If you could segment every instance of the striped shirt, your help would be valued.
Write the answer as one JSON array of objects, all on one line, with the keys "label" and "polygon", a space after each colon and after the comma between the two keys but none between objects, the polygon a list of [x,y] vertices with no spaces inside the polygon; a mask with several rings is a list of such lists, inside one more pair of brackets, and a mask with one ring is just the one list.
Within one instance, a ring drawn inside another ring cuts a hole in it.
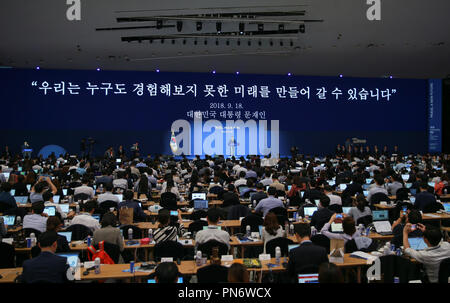
[{"label": "striped shirt", "polygon": [[156,229],[153,234],[154,239],[156,243],[158,243],[166,241],[176,241],[177,239],[177,235],[181,236],[183,235],[185,231],[183,226],[182,223],[178,229],[176,226],[164,226],[166,227]]}]

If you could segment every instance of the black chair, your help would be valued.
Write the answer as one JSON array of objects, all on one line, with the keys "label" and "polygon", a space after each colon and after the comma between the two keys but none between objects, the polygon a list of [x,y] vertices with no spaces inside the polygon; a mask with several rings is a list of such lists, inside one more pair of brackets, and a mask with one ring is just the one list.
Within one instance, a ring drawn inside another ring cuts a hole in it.
[{"label": "black chair", "polygon": [[402,187],[404,188],[399,188],[396,193],[396,199],[397,201],[401,201],[408,200],[408,195],[410,191],[408,188]]},{"label": "black chair", "polygon": [[302,199],[300,197],[300,191],[297,191],[293,196],[288,198],[289,200],[289,205],[291,206],[295,206],[299,207],[301,205],[302,201]]},{"label": "black chair", "polygon": [[100,209],[104,210],[105,212],[105,213],[109,211],[110,208],[114,207],[116,210],[118,207],[118,203],[114,201],[110,200],[108,200],[99,204]]},{"label": "black chair", "polygon": [[330,252],[330,239],[327,237],[321,234],[317,234],[312,237],[311,238],[311,242],[314,244],[325,248],[328,255]]},{"label": "black chair", "polygon": [[197,273],[198,283],[224,283],[228,282],[228,269],[227,267],[215,264],[212,264],[201,268],[197,270]]},{"label": "black chair", "polygon": [[15,268],[15,250],[13,246],[7,243],[1,242],[0,243],[0,268]]},{"label": "black chair", "polygon": [[88,235],[91,235],[92,236],[93,234],[90,228],[84,225],[80,224],[75,224],[68,227],[67,227],[65,231],[70,232],[72,232],[72,241],[77,241],[86,239]]},{"label": "black chair", "polygon": [[[120,249],[118,245],[107,242],[104,242],[104,249],[105,251],[110,257],[114,262],[116,264],[118,264],[120,255],[121,254]],[[93,247],[97,250],[99,249],[99,245],[97,244]]]},{"label": "black chair", "polygon": [[328,208],[330,210],[336,213],[343,213],[343,210],[341,205],[337,204],[331,204],[333,205],[329,205]]},{"label": "black chair", "polygon": [[33,233],[34,233],[36,238],[40,237],[41,231],[31,228],[24,228],[23,231],[24,236],[26,237],[30,237],[30,234]]},{"label": "black chair", "polygon": [[244,234],[246,233],[246,227],[248,224],[251,228],[251,232],[259,232],[259,226],[263,225],[264,221],[261,216],[255,215],[256,214],[251,214],[242,219],[241,223],[241,227],[240,232]]},{"label": "black chair", "polygon": [[194,211],[190,216],[190,219],[194,221],[199,220],[202,218],[206,218],[207,216],[207,212],[204,210],[198,210]]},{"label": "black chair", "polygon": [[171,192],[165,192],[161,194],[160,206],[164,208],[166,208],[170,210],[177,210],[177,198],[175,194]]},{"label": "black chair", "polygon": [[359,250],[358,249],[356,243],[354,239],[350,239],[352,240],[349,240],[345,243],[344,248],[345,253],[352,253]]},{"label": "black chair", "polygon": [[123,225],[125,226],[120,226],[120,229],[122,229],[122,233],[125,240],[129,239],[128,238],[128,230],[131,228],[133,231],[133,239],[141,239],[142,237],[142,230],[138,227],[134,225]]},{"label": "black chair", "polygon": [[220,186],[212,186],[214,187],[210,188],[209,193],[218,195],[224,191],[224,189]]},{"label": "black chair", "polygon": [[238,220],[239,218],[248,216],[251,213],[248,207],[244,205],[240,204],[238,205],[233,205],[229,210],[227,216],[227,220]]},{"label": "black chair", "polygon": [[386,194],[379,192],[372,195],[369,202],[370,204],[371,209],[375,209],[374,204],[379,204],[379,203],[384,201],[389,203],[390,201],[390,199]]},{"label": "black chair", "polygon": [[278,237],[271,240],[266,243],[266,253],[271,255],[272,258],[275,257],[275,251],[276,247],[280,247],[282,257],[288,256],[289,252],[288,245],[295,244],[293,241],[287,238],[282,237]]},{"label": "black chair", "polygon": [[198,250],[199,250],[203,253],[201,254],[206,254],[208,259],[209,259],[212,254],[212,250],[214,247],[218,247],[219,249],[219,256],[226,255],[228,254],[228,246],[225,244],[221,242],[214,240],[210,240],[206,242],[198,245]]},{"label": "black chair", "polygon": [[79,193],[81,194],[74,195],[74,201],[79,201],[83,200],[83,201],[91,199],[90,198],[90,196],[84,193]]},{"label": "black chair", "polygon": [[445,258],[447,259],[442,260],[439,267],[438,283],[442,283],[447,284],[449,283],[450,271],[450,258]]},{"label": "black chair", "polygon": [[197,232],[204,229],[203,228],[204,226],[208,226],[208,225],[207,221],[201,220],[196,220],[189,224],[188,229],[188,231],[192,233]]},{"label": "black chair", "polygon": [[398,277],[400,283],[407,283],[411,280],[424,280],[424,277],[420,269],[421,265],[416,264],[411,262],[408,258],[403,257],[394,255],[389,255],[385,256],[380,256],[381,268],[381,272],[383,279],[383,283],[394,283],[394,277]]},{"label": "black chair", "polygon": [[275,214],[277,216],[278,222],[281,226],[284,226],[286,221],[288,221],[288,216],[287,209],[283,207],[277,207],[269,210],[269,212],[271,212]]},{"label": "black chair", "polygon": [[426,205],[423,209],[423,213],[435,213],[439,210],[445,209],[441,203],[435,202],[434,203],[430,203]]},{"label": "black chair", "polygon": [[183,245],[176,241],[163,241],[155,245],[154,250],[154,257],[156,262],[158,262],[164,257],[172,257],[175,261],[178,259],[182,260],[184,256],[184,252]]},{"label": "black chair", "polygon": [[358,218],[357,222],[356,220],[356,225],[362,224],[366,227],[373,222],[373,218],[372,215],[368,215],[366,216],[365,216]]}]

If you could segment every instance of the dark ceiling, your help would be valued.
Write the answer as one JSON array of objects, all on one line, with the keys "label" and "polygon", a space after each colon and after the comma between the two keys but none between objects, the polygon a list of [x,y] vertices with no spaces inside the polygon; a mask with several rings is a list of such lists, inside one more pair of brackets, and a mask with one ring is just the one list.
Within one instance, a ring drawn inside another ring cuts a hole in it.
[{"label": "dark ceiling", "polygon": [[[81,21],[68,21],[66,17],[67,1],[48,0],[40,1],[18,0],[1,0],[0,5],[0,65],[21,68],[76,69],[131,70],[153,70],[185,72],[208,72],[215,70],[219,73],[231,73],[237,71],[243,73],[311,75],[340,75],[358,77],[381,77],[391,75],[402,78],[443,78],[450,74],[450,0],[382,0],[380,21],[370,21],[365,17],[368,6],[365,0],[336,0],[282,1],[260,1],[195,1],[81,0]],[[217,31],[217,22],[221,22],[220,35]],[[201,30],[196,27],[201,20]]]}]

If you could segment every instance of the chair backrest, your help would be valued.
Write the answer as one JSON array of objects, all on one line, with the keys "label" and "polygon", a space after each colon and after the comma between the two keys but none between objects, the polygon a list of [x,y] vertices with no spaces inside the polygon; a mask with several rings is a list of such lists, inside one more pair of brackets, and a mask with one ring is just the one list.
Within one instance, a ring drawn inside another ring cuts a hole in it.
[{"label": "chair backrest", "polygon": [[13,246],[7,243],[1,242],[0,243],[0,268],[15,268],[15,250]]},{"label": "chair backrest", "polygon": [[359,250],[358,249],[356,243],[354,239],[353,239],[346,241],[344,248],[345,253],[352,253]]},{"label": "chair backrest", "polygon": [[241,217],[245,217],[251,213],[248,207],[244,205],[238,204],[240,205],[234,205],[229,209],[227,217],[228,220],[237,220]]},{"label": "chair backrest", "polygon": [[390,199],[386,194],[380,192],[373,194],[370,198],[370,205],[373,206],[375,204],[377,204],[383,201],[390,202]]},{"label": "chair backrest", "polygon": [[212,264],[198,269],[197,272],[198,283],[224,283],[228,282],[228,269],[227,267],[215,264]]},{"label": "chair backrest", "polygon": [[208,258],[209,259],[212,253],[212,249],[215,247],[218,247],[219,249],[219,256],[226,255],[228,254],[228,246],[225,244],[221,242],[214,240],[210,240],[206,242],[198,245],[198,250],[199,250],[203,253],[201,254],[206,254]]},{"label": "chair backrest", "polygon": [[343,213],[343,210],[341,205],[337,204],[331,204],[333,205],[329,205],[328,208],[330,210],[336,213]]},{"label": "chair backrest", "polygon": [[87,200],[91,197],[90,196],[84,193],[80,193],[76,195],[74,195],[74,201]]},{"label": "chair backrest", "polygon": [[448,284],[449,279],[450,275],[450,258],[445,258],[447,259],[442,260],[439,267],[438,282],[441,283]]},{"label": "chair backrest", "polygon": [[426,205],[423,209],[423,213],[434,213],[438,211],[439,210],[444,209],[443,205],[441,203],[437,202],[433,202]]},{"label": "chair backrest", "polygon": [[189,224],[188,229],[188,231],[192,233],[197,232],[204,229],[203,228],[204,226],[208,226],[208,225],[207,221],[201,220],[196,220]]},{"label": "chair backrest", "polygon": [[241,224],[241,228],[240,232],[242,233],[246,233],[246,227],[248,224],[251,228],[251,231],[254,232],[259,232],[259,226],[262,225],[263,225],[264,221],[260,216],[253,214],[251,214],[242,219]]},{"label": "chair backrest", "polygon": [[109,210],[109,208],[113,207],[117,209],[118,207],[118,203],[114,201],[110,200],[106,200],[108,201],[105,201],[100,204],[100,208],[107,210]]},{"label": "chair backrest", "polygon": [[40,236],[41,232],[41,231],[31,228],[25,228],[24,227],[23,232],[25,236],[26,237],[30,237],[30,234],[33,233],[34,233],[37,239]]},{"label": "chair backrest", "polygon": [[129,239],[128,238],[128,230],[130,227],[133,231],[133,239],[141,239],[142,237],[142,230],[138,227],[134,225],[124,225],[119,227],[122,229],[122,233],[125,240]]},{"label": "chair backrest", "polygon": [[172,257],[176,262],[177,258],[181,260],[184,256],[184,254],[183,245],[176,241],[163,241],[155,245],[154,250],[154,257],[157,262],[163,257]]},{"label": "chair backrest", "polygon": [[278,237],[271,240],[266,243],[266,253],[271,255],[271,257],[275,257],[275,251],[276,247],[280,247],[282,257],[288,256],[289,252],[288,247],[288,245],[295,243],[293,241],[287,238],[282,237]]},{"label": "chair backrest", "polygon": [[330,249],[330,239],[324,235],[320,234],[317,234],[311,237],[311,242],[316,245],[320,246],[326,249],[326,250],[329,255]]},{"label": "chair backrest", "polygon": [[[116,264],[118,264],[120,255],[121,254],[120,249],[118,245],[106,242],[104,242],[104,249],[105,251],[114,262]],[[93,246],[95,247],[95,249],[99,250],[98,244]]]},{"label": "chair backrest", "polygon": [[365,216],[358,218],[357,222],[356,220],[356,225],[362,224],[366,227],[373,222],[373,218],[372,215],[368,215],[366,216]]},{"label": "chair backrest", "polygon": [[91,235],[92,237],[93,234],[90,228],[84,225],[80,224],[75,224],[66,228],[66,231],[71,231],[72,233],[72,241],[76,241],[83,240],[89,235]]},{"label": "chair backrest", "polygon": [[283,207],[277,207],[269,210],[269,212],[276,214],[278,221],[278,223],[282,226],[284,226],[286,221],[288,221],[288,216],[287,209]]},{"label": "chair backrest", "polygon": [[399,188],[396,193],[396,200],[400,200],[402,201],[408,199],[408,195],[410,191],[408,188],[402,187],[404,188]]},{"label": "chair backrest", "polygon": [[175,194],[171,192],[165,192],[161,194],[161,198],[160,205],[161,207],[166,208],[172,210],[176,210],[177,208],[177,198]]},{"label": "chair backrest", "polygon": [[199,220],[202,218],[206,218],[207,216],[207,212],[204,210],[198,210],[194,211],[190,216],[190,219],[194,221]]},{"label": "chair backrest", "polygon": [[216,194],[218,195],[224,191],[222,187],[220,186],[214,186],[210,188],[209,192],[212,194]]}]

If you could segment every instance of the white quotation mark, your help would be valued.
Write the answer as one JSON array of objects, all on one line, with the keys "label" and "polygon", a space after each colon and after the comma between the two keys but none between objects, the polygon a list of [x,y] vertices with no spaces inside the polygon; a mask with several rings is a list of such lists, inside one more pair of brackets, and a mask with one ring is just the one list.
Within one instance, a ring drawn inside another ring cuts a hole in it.
[{"label": "white quotation mark", "polygon": [[381,0],[367,0],[367,5],[371,5],[370,6],[367,11],[366,15],[368,20],[370,21],[379,20],[377,21],[381,20]]},{"label": "white quotation mark", "polygon": [[69,21],[80,20],[81,20],[81,0],[67,0],[66,3],[66,4],[71,6],[67,9],[66,16]]}]

